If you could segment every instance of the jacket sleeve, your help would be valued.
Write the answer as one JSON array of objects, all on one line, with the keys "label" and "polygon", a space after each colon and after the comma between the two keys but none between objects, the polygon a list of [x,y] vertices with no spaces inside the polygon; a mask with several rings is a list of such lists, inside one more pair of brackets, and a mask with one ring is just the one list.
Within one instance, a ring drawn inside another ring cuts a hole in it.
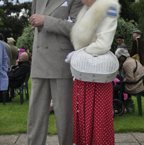
[{"label": "jacket sleeve", "polygon": [[3,53],[2,57],[3,55],[2,64],[2,69],[7,72],[8,70],[8,66],[7,61],[8,57],[4,46],[2,43],[1,46],[3,49]]},{"label": "jacket sleeve", "polygon": [[46,28],[48,32],[57,34],[62,35],[69,37],[71,29],[73,25],[73,24],[76,20],[77,15],[80,10],[82,7],[83,6],[80,0],[74,0],[72,4],[70,9],[69,14],[70,17],[73,22],[73,23],[68,22],[67,20],[63,20],[59,18],[55,18],[51,16],[45,16],[44,24],[44,28]]},{"label": "jacket sleeve", "polygon": [[136,54],[137,54],[137,43],[135,39],[132,43],[130,54],[131,57]]},{"label": "jacket sleeve", "polygon": [[[115,33],[117,26],[117,16],[111,16],[107,14],[107,15],[102,21],[100,24],[101,25],[97,28],[96,41],[92,42],[85,50],[87,53],[92,54],[96,56],[106,53],[107,51],[111,49],[111,44],[112,44]],[[117,15],[117,13],[114,14]]]}]

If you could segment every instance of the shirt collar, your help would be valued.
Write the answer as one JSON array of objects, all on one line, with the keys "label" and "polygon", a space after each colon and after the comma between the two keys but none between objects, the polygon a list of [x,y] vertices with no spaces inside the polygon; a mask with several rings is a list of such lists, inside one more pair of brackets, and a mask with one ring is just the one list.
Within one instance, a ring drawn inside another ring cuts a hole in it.
[{"label": "shirt collar", "polygon": [[140,38],[140,36],[138,36],[134,39]]}]

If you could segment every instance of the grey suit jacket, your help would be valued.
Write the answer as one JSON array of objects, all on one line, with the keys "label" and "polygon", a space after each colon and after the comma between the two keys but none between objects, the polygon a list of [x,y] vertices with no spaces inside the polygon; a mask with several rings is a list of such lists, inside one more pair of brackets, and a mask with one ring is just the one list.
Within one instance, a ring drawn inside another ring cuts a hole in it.
[{"label": "grey suit jacket", "polygon": [[8,57],[7,61],[8,67],[9,69],[11,66],[12,56],[11,49],[9,45],[3,41],[2,41],[5,47],[5,49],[7,53]]},{"label": "grey suit jacket", "polygon": [[[36,78],[69,78],[73,77],[71,75],[70,68],[69,64],[65,63],[65,59],[68,53],[69,53],[74,50],[74,49],[70,41],[70,32],[73,25],[73,24],[76,20],[77,15],[83,5],[82,6],[81,0],[52,0],[46,7],[47,1],[48,0],[33,0],[32,7],[32,14],[37,13],[35,14],[40,14],[45,15],[44,25],[34,28],[34,34],[33,51],[32,58],[33,58],[32,62],[31,77]],[[69,16],[73,22],[73,23],[67,22]],[[66,2],[67,3],[65,6],[61,6]]]}]

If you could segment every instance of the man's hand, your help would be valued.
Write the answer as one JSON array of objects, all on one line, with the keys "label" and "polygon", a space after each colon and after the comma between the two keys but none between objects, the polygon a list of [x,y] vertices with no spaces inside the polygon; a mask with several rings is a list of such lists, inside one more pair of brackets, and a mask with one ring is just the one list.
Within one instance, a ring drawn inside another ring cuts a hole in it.
[{"label": "man's hand", "polygon": [[34,14],[30,17],[30,21],[31,25],[34,25],[32,26],[36,27],[40,26],[44,24],[44,17],[46,16],[38,14]]},{"label": "man's hand", "polygon": [[16,62],[16,67],[18,65],[19,59],[17,59]]}]

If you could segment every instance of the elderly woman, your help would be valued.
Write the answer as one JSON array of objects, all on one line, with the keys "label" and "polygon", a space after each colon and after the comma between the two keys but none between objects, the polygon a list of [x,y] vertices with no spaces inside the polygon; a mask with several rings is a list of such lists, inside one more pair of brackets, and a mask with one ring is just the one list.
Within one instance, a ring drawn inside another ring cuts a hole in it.
[{"label": "elderly woman", "polygon": [[[114,134],[113,115],[112,111],[113,107],[112,101],[113,97],[113,89],[112,82],[106,83],[92,82],[88,82],[75,79],[73,87],[73,114],[74,122],[73,139],[73,143],[77,145],[114,145]],[[84,5],[77,18],[77,20],[73,28],[72,27],[71,37],[75,50],[78,50],[85,47],[85,52],[94,56],[102,55],[109,51],[111,47],[117,26],[117,19],[119,14],[120,8],[120,4],[119,6],[118,0],[81,0]]]}]

